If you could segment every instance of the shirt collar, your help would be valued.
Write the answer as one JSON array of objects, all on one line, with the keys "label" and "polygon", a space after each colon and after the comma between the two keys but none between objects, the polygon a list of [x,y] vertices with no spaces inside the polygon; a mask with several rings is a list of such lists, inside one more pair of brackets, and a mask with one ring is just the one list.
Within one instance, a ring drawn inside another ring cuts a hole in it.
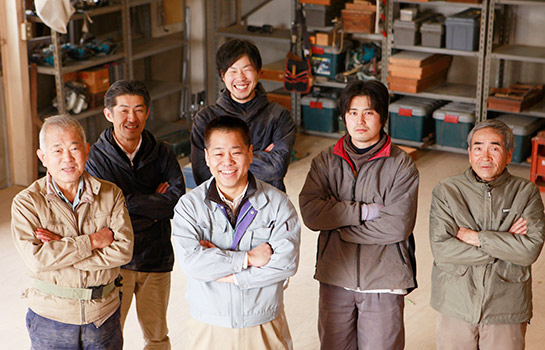
[{"label": "shirt collar", "polygon": [[55,181],[53,177],[51,177],[51,181],[53,185],[57,195],[65,202],[70,206],[74,212],[76,208],[79,204],[81,200],[81,196],[84,190],[84,181],[83,176],[80,176],[79,180],[78,187],[73,203],[68,200],[63,193],[59,188]]}]

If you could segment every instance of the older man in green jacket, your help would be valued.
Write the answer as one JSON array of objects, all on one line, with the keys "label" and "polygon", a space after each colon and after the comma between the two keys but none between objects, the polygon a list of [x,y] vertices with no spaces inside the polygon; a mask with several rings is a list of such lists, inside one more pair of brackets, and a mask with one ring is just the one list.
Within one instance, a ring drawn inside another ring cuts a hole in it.
[{"label": "older man in green jacket", "polygon": [[494,120],[487,120],[477,125],[468,136],[470,168],[463,173],[443,180],[434,188],[430,216],[430,239],[432,251],[435,260],[432,272],[432,285],[431,306],[439,312],[437,331],[437,349],[524,349],[526,327],[532,315],[531,264],[536,261],[542,248],[545,233],[543,206],[538,187],[529,181],[512,175],[505,169],[512,157],[514,139],[512,131],[504,123]]}]

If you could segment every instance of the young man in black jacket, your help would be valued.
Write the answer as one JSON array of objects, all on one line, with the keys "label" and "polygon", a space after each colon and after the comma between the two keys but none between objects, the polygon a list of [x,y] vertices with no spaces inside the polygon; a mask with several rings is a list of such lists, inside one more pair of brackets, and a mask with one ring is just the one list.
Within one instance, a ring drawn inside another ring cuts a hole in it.
[{"label": "young man in black jacket", "polygon": [[255,177],[272,185],[285,192],[285,187],[283,179],[287,171],[295,138],[295,124],[289,112],[278,104],[268,100],[266,92],[258,80],[262,72],[262,65],[260,53],[255,45],[245,40],[234,39],[223,44],[216,53],[216,68],[226,87],[220,94],[215,104],[207,107],[197,113],[193,124],[191,136],[191,162],[195,182],[198,186],[212,176],[206,164],[204,153],[204,130],[209,121],[220,116],[232,116],[242,119],[248,124],[253,144],[253,162],[249,169]]},{"label": "young man in black jacket", "polygon": [[135,293],[137,313],[146,343],[146,349],[170,349],[166,316],[170,290],[170,275],[173,267],[174,257],[171,241],[171,227],[170,220],[173,216],[173,210],[178,200],[185,192],[185,185],[181,170],[174,154],[168,145],[157,141],[151,133],[143,128],[149,115],[150,95],[143,82],[122,80],[114,83],[106,92],[104,113],[107,120],[113,124],[101,134],[100,138],[91,148],[85,170],[94,176],[113,182],[123,191],[134,231],[134,253],[131,261],[120,270],[123,278],[121,316],[123,325]]}]

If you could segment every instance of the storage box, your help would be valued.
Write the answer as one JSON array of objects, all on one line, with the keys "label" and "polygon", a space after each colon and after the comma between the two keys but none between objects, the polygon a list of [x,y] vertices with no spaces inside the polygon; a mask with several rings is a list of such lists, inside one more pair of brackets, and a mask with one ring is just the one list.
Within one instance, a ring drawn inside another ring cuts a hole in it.
[{"label": "storage box", "polygon": [[349,33],[373,33],[375,28],[376,10],[366,10],[346,9],[341,10],[342,23],[342,27],[344,32]]},{"label": "storage box", "polygon": [[420,27],[422,23],[430,18],[431,14],[425,13],[411,21],[404,21],[397,18],[394,22],[394,43],[397,45],[408,45],[410,46],[419,45],[421,41],[420,31]]},{"label": "storage box", "polygon": [[525,162],[526,158],[531,154],[531,138],[536,135],[539,130],[545,126],[545,119],[519,115],[504,114],[497,117],[496,119],[504,122],[512,129],[515,140],[512,162],[519,163]]},{"label": "storage box", "polygon": [[436,144],[456,148],[467,149],[467,136],[475,124],[475,105],[461,102],[451,102],[433,112],[433,117],[435,120],[435,124]]},{"label": "storage box", "polygon": [[[157,135],[157,139],[168,144],[171,148],[175,155],[183,157],[185,156],[189,156],[191,147],[190,142],[190,134],[189,130],[181,129],[182,130],[177,130],[171,133],[166,134],[158,136]],[[177,128],[173,124],[173,129]]]},{"label": "storage box", "polygon": [[437,100],[414,97],[404,97],[389,105],[390,119],[389,125],[390,127],[390,134],[393,138],[409,140],[420,142],[426,137],[434,131],[433,112],[444,104],[442,100]]},{"label": "storage box", "polygon": [[291,111],[291,93],[286,91],[282,88],[279,88],[274,90],[267,93],[267,97],[269,101],[278,103],[289,111]]},{"label": "storage box", "polygon": [[342,7],[343,3],[334,3],[330,5],[326,5],[308,4],[308,3],[304,5],[305,11],[306,22],[307,26],[323,27],[332,26],[332,20],[336,17],[340,17]]},{"label": "storage box", "polygon": [[107,91],[110,85],[109,74],[109,69],[101,67],[89,70],[79,71],[78,76],[80,81],[84,83],[88,86],[90,93],[96,94],[100,92]]},{"label": "storage box", "polygon": [[481,16],[481,10],[478,9],[471,8],[451,16],[447,17],[445,22],[446,28],[446,49],[468,51],[473,51],[478,50],[479,44],[479,31]]},{"label": "storage box", "polygon": [[306,95],[301,99],[303,123],[304,128],[308,130],[324,132],[333,132],[337,131],[338,124],[337,120],[339,113],[336,102],[336,100],[322,97],[314,97]]},{"label": "storage box", "polygon": [[417,17],[418,11],[416,8],[406,8],[404,9],[400,9],[400,18],[398,18],[402,21],[412,21]]},{"label": "storage box", "polygon": [[431,19],[427,20],[422,24],[420,29],[422,46],[440,48],[444,47],[445,43],[445,33],[444,24],[445,18],[441,16]]},{"label": "storage box", "polygon": [[336,74],[344,71],[345,65],[346,50],[350,48],[351,46],[350,42],[343,42],[343,51],[338,52],[339,48],[330,46],[319,46],[317,45],[311,46],[312,53],[311,60],[313,71],[316,76],[325,76],[331,79],[334,79]]}]

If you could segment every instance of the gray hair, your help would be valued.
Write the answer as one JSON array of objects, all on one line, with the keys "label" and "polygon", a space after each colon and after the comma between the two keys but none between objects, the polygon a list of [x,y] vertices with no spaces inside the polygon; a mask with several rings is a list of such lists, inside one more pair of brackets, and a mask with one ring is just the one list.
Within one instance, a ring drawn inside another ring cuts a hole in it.
[{"label": "gray hair", "polygon": [[83,145],[87,145],[86,136],[83,128],[79,122],[68,114],[63,115],[56,115],[46,118],[43,124],[39,133],[39,146],[41,150],[45,152],[46,148],[45,140],[45,136],[49,128],[54,127],[65,129],[74,128],[80,136],[83,143]]},{"label": "gray hair", "polygon": [[474,126],[474,128],[468,133],[467,139],[468,147],[471,147],[472,141],[473,136],[476,131],[486,128],[492,128],[498,134],[502,137],[503,141],[503,145],[507,153],[513,150],[514,146],[514,136],[512,131],[510,127],[502,121],[494,119],[488,119],[481,122]]}]

